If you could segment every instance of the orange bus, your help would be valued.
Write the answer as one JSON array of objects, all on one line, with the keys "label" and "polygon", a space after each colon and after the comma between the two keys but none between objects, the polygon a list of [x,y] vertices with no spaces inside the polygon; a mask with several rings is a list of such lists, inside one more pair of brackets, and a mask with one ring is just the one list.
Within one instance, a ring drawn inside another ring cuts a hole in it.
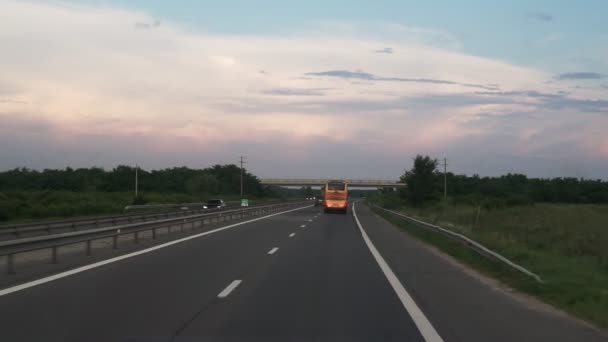
[{"label": "orange bus", "polygon": [[348,206],[348,187],[345,181],[328,181],[322,189],[322,191],[324,198],[323,204],[325,213],[332,211],[338,211],[346,214]]}]

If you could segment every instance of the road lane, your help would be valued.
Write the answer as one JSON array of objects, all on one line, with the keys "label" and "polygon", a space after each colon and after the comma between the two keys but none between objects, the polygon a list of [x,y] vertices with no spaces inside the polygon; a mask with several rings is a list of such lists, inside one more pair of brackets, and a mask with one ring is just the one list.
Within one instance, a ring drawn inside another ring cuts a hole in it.
[{"label": "road lane", "polygon": [[118,341],[125,337],[143,337],[144,341],[157,339],[165,341],[198,312],[218,300],[217,295],[227,284],[263,264],[266,259],[273,258],[266,254],[271,247],[281,245],[290,239],[287,235],[289,229],[296,227],[310,216],[311,208],[261,220],[94,269],[8,295],[0,297],[0,330],[4,341]]},{"label": "road lane", "polygon": [[276,258],[241,278],[244,282],[225,302],[212,304],[186,326],[174,341],[192,341],[201,337],[206,341],[424,341],[370,253],[350,215],[328,214],[321,216],[281,247],[281,253]]}]

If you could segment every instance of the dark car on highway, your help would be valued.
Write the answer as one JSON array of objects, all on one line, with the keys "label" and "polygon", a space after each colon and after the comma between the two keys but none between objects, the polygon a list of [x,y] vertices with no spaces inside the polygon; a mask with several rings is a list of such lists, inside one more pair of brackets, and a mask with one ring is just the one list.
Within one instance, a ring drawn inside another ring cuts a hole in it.
[{"label": "dark car on highway", "polygon": [[321,197],[317,198],[316,197],[315,203],[315,207],[322,206],[323,204],[324,199]]},{"label": "dark car on highway", "polygon": [[211,199],[207,201],[206,208],[211,209],[225,209],[226,207],[226,203],[221,199]]}]

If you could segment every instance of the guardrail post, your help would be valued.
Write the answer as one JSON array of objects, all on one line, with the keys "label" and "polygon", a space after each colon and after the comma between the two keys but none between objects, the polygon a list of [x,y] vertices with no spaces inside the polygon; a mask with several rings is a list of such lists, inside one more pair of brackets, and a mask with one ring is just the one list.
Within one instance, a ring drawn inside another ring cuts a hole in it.
[{"label": "guardrail post", "polygon": [[92,242],[91,240],[87,240],[86,243],[86,256],[90,256],[92,253]]},{"label": "guardrail post", "polygon": [[118,249],[118,236],[117,234],[113,236],[113,249]]},{"label": "guardrail post", "polygon": [[115,216],[113,219],[112,217],[112,223],[114,227],[117,223],[116,220]]},{"label": "guardrail post", "polygon": [[156,238],[156,228],[153,228],[152,231],[152,239],[155,240]]},{"label": "guardrail post", "polygon": [[180,225],[180,232],[183,232],[184,228],[184,223],[183,221]]},{"label": "guardrail post", "polygon": [[132,217],[130,216],[127,217],[128,223],[132,223]]},{"label": "guardrail post", "polygon": [[73,231],[77,231],[77,227],[75,222],[74,221],[71,225]]},{"label": "guardrail post", "polygon": [[51,235],[51,225],[49,224],[46,225],[46,230],[48,235]]},{"label": "guardrail post", "polygon": [[52,264],[57,264],[58,262],[58,250],[57,252],[58,247],[57,246],[53,246],[52,249]]},{"label": "guardrail post", "polygon": [[9,275],[13,275],[17,273],[15,271],[14,258],[14,254],[10,254],[8,255],[7,256],[7,272]]},{"label": "guardrail post", "polygon": [[135,231],[134,234],[134,243],[137,244],[139,243],[139,231]]}]

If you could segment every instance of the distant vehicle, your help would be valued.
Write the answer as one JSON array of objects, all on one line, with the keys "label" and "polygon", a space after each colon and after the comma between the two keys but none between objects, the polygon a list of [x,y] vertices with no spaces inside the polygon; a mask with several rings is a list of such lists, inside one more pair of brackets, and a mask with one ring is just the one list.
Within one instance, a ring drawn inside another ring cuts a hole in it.
[{"label": "distant vehicle", "polygon": [[212,209],[225,209],[226,207],[226,206],[225,202],[221,199],[210,199],[207,201],[207,205],[206,203],[205,208]]},{"label": "distant vehicle", "polygon": [[325,185],[322,190],[324,199],[323,204],[325,213],[333,211],[337,211],[346,214],[348,207],[348,187],[346,182],[342,181],[328,181]]},{"label": "distant vehicle", "polygon": [[322,206],[324,201],[323,198],[319,197],[320,198],[316,198],[314,206],[316,206],[314,207]]}]

